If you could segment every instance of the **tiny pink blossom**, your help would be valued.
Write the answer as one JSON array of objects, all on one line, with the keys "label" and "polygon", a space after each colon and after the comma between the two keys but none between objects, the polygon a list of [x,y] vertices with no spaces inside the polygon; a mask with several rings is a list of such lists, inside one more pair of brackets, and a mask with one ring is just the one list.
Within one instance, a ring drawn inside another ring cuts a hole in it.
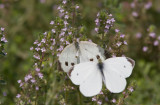
[{"label": "tiny pink blossom", "polygon": [[39,87],[37,85],[35,89],[38,90],[39,90]]},{"label": "tiny pink blossom", "polygon": [[115,31],[117,34],[120,30],[119,29],[115,29]]},{"label": "tiny pink blossom", "polygon": [[42,79],[43,78],[43,74],[42,73],[38,73],[39,78]]},{"label": "tiny pink blossom", "polygon": [[33,50],[33,47],[30,47],[30,50]]},{"label": "tiny pink blossom", "polygon": [[157,37],[155,36],[157,35],[153,32],[149,33],[149,36],[153,38]]},{"label": "tiny pink blossom", "polygon": [[16,81],[19,83],[20,83],[23,81],[21,80]]},{"label": "tiny pink blossom", "polygon": [[143,50],[145,53],[148,49],[148,47],[146,46],[145,47],[144,45]]},{"label": "tiny pink blossom", "polygon": [[16,97],[19,98],[22,96],[19,94],[18,93]]},{"label": "tiny pink blossom", "polygon": [[132,14],[132,16],[137,17],[139,16],[137,12],[135,11],[133,11]]},{"label": "tiny pink blossom", "polygon": [[116,99],[112,99],[112,103],[116,103]]},{"label": "tiny pink blossom", "polygon": [[136,34],[136,38],[141,38],[142,36],[143,35],[139,32],[137,33]]},{"label": "tiny pink blossom", "polygon": [[38,68],[34,69],[38,72],[40,71],[40,68]]},{"label": "tiny pink blossom", "polygon": [[158,46],[159,45],[159,41],[157,40],[155,41],[154,42],[154,46]]},{"label": "tiny pink blossom", "polygon": [[54,21],[51,21],[50,24],[53,25],[54,23]]}]

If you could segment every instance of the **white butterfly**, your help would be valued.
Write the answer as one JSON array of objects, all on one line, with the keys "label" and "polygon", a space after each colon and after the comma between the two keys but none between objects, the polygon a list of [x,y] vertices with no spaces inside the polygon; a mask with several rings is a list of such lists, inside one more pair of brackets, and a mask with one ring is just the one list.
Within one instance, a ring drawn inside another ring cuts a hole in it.
[{"label": "white butterfly", "polygon": [[126,78],[130,76],[132,72],[132,70],[135,64],[135,61],[129,58],[123,57],[116,57],[114,58],[110,58],[104,61],[99,63],[93,62],[86,62],[75,65],[73,71],[71,72],[71,76],[70,78],[72,82],[76,85],[80,85],[79,89],[82,94],[87,97],[91,97],[95,95],[99,94],[102,88],[102,80],[109,91],[113,93],[117,93],[121,92],[125,89],[126,85]]},{"label": "white butterfly", "polygon": [[99,57],[103,62],[105,59],[104,54],[104,50],[100,47],[98,46],[94,43],[86,41],[82,41],[78,42],[75,42],[65,47],[61,54],[60,53],[59,59],[62,69],[66,72],[72,71],[71,70],[75,64],[79,64],[79,63],[91,61],[98,62]]}]

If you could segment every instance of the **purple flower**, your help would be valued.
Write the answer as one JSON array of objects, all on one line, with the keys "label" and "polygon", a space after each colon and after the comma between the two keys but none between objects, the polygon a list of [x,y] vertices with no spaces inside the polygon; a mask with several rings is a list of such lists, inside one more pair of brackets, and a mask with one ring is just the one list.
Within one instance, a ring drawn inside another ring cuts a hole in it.
[{"label": "purple flower", "polygon": [[38,72],[40,71],[40,68],[38,68],[34,69]]},{"label": "purple flower", "polygon": [[135,8],[135,3],[133,2],[130,4],[131,8]]},{"label": "purple flower", "polygon": [[132,12],[132,16],[137,17],[138,17],[138,13],[134,11]]},{"label": "purple flower", "polygon": [[63,13],[64,11],[64,9],[60,9],[60,12]]},{"label": "purple flower", "polygon": [[92,97],[92,101],[96,101],[96,97]]},{"label": "purple flower", "polygon": [[120,37],[123,38],[126,36],[123,34],[121,34]]},{"label": "purple flower", "polygon": [[54,33],[56,33],[55,29],[50,30]]},{"label": "purple flower", "polygon": [[7,93],[5,92],[3,92],[3,96],[7,96]]},{"label": "purple flower", "polygon": [[39,46],[41,46],[41,43],[38,43],[40,44],[36,44]]},{"label": "purple flower", "polygon": [[34,58],[39,59],[40,59],[40,56],[38,55],[33,55]]},{"label": "purple flower", "polygon": [[69,23],[66,21],[64,21],[64,25],[67,25]]},{"label": "purple flower", "polygon": [[50,24],[53,25],[54,23],[54,21],[51,21]]},{"label": "purple flower", "polygon": [[158,40],[160,40],[160,36],[158,36]]},{"label": "purple flower", "polygon": [[36,51],[39,51],[41,49],[39,48],[35,48]]},{"label": "purple flower", "polygon": [[98,33],[99,28],[95,28],[95,31]]},{"label": "purple flower", "polygon": [[2,41],[6,43],[7,42],[9,42],[4,38],[6,37],[2,37],[1,40]]},{"label": "purple flower", "polygon": [[145,47],[144,45],[143,50],[145,53],[148,49],[148,47],[146,46]]},{"label": "purple flower", "polygon": [[144,8],[145,6],[145,9],[150,9],[152,6],[152,2],[147,2],[149,3],[145,4]]},{"label": "purple flower", "polygon": [[0,4],[0,8],[4,8],[6,6],[4,4]]},{"label": "purple flower", "polygon": [[46,39],[42,39],[42,41],[40,42],[45,43],[46,41]]},{"label": "purple flower", "polygon": [[110,28],[110,25],[106,25],[105,28],[108,29]]},{"label": "purple flower", "polygon": [[70,17],[67,15],[66,14],[64,18],[67,19]]},{"label": "purple flower", "polygon": [[1,26],[1,31],[4,31],[6,29],[2,27]]},{"label": "purple flower", "polygon": [[25,83],[20,83],[20,87],[22,87],[24,84]]},{"label": "purple flower", "polygon": [[19,98],[22,96],[19,94],[18,93],[16,97]]},{"label": "purple flower", "polygon": [[69,35],[73,34],[71,33],[73,32],[68,32]]},{"label": "purple flower", "polygon": [[31,82],[34,83],[37,81],[34,79],[32,79]]},{"label": "purple flower", "polygon": [[19,80],[16,82],[20,83],[23,81]]},{"label": "purple flower", "polygon": [[117,34],[120,30],[119,29],[115,29],[115,31]]},{"label": "purple flower", "polygon": [[122,42],[126,45],[127,45],[127,41]]},{"label": "purple flower", "polygon": [[115,19],[113,18],[111,18],[111,22],[115,22]]},{"label": "purple flower", "polygon": [[111,17],[112,17],[112,14],[107,15]]},{"label": "purple flower", "polygon": [[46,50],[44,46],[43,48],[41,48],[42,53],[43,52],[46,52]]},{"label": "purple flower", "polygon": [[132,92],[134,91],[133,87],[128,88],[129,91]]},{"label": "purple flower", "polygon": [[116,44],[118,47],[121,46],[122,42],[117,42]]},{"label": "purple flower", "polygon": [[33,47],[31,47],[30,50],[33,50]]},{"label": "purple flower", "polygon": [[39,87],[37,85],[35,89],[38,90],[39,90]]},{"label": "purple flower", "polygon": [[155,36],[157,35],[153,32],[149,33],[149,36],[153,38],[157,37]]},{"label": "purple flower", "polygon": [[80,7],[77,5],[76,8],[77,9]]},{"label": "purple flower", "polygon": [[42,33],[45,35],[47,35],[47,32]]},{"label": "purple flower", "polygon": [[64,40],[64,38],[61,38],[60,41],[63,42]]},{"label": "purple flower", "polygon": [[63,0],[62,3],[65,4],[68,2],[65,0]]},{"label": "purple flower", "polygon": [[30,75],[25,76],[25,82],[26,82],[33,77],[29,74]]},{"label": "purple flower", "polygon": [[43,78],[43,74],[42,73],[38,73],[38,76],[41,80]]},{"label": "purple flower", "polygon": [[112,99],[112,103],[116,103],[116,99]]},{"label": "purple flower", "polygon": [[137,38],[141,38],[142,36],[142,35],[139,31],[136,35]]},{"label": "purple flower", "polygon": [[66,45],[69,45],[70,44],[67,40],[66,43]]},{"label": "purple flower", "polygon": [[158,46],[159,45],[159,41],[157,40],[155,41],[154,42],[154,46]]},{"label": "purple flower", "polygon": [[97,104],[100,105],[102,104],[102,101],[98,100]]},{"label": "purple flower", "polygon": [[97,23],[99,23],[99,19],[98,18],[94,21]]}]

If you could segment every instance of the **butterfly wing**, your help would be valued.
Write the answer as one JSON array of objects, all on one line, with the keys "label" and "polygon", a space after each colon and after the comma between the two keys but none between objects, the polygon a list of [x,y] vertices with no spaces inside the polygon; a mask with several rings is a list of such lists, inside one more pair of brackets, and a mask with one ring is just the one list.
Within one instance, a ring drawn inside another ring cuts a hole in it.
[{"label": "butterfly wing", "polygon": [[86,62],[90,61],[97,62],[98,64],[98,59],[101,59],[103,62],[105,60],[104,51],[105,50],[94,43],[86,41],[82,41],[79,43],[80,47],[80,61],[82,62]]},{"label": "butterfly wing", "polygon": [[131,75],[133,68],[135,64],[134,60],[130,59],[131,58],[121,57],[116,57],[114,58],[110,58],[104,61],[104,71],[103,69],[105,79],[104,82],[107,88],[110,92],[117,93],[121,92],[125,89],[126,85],[126,80],[125,78],[129,77]]},{"label": "butterfly wing", "polygon": [[75,46],[75,43],[73,43],[65,47],[63,51],[61,53],[59,57],[59,60],[61,64],[61,68],[66,72],[69,72],[74,65],[77,64],[77,60],[76,53],[77,55],[77,50]]},{"label": "butterfly wing", "polygon": [[75,65],[73,71],[71,72],[71,76],[70,78],[72,82],[76,85],[80,85],[79,90],[80,88],[80,91],[83,95],[87,97],[91,97],[95,95],[99,94],[102,88],[102,76],[100,72],[97,67],[97,63],[93,62],[86,62],[82,63]]}]

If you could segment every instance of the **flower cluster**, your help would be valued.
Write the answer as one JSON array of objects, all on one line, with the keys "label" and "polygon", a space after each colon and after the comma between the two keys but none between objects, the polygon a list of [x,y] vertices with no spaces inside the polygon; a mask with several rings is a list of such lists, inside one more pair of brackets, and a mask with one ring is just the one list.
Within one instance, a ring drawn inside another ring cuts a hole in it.
[{"label": "flower cluster", "polygon": [[[95,19],[95,23],[96,25],[95,30],[102,41],[103,48],[105,48],[107,53],[108,55],[109,53],[109,57],[121,56],[124,54],[124,50],[123,48],[126,44],[127,46],[127,41],[125,40],[125,36],[127,35],[123,34],[122,33],[118,28],[115,28],[117,27],[113,24],[115,23],[115,19],[113,18],[112,14],[110,14],[105,11],[102,11],[97,14],[97,18]],[[107,45],[105,46],[104,47],[104,42]],[[108,56],[107,54],[106,56]]]},{"label": "flower cluster", "polygon": [[0,28],[0,55],[6,55],[8,53],[5,53],[4,48],[5,43],[7,43],[8,42],[5,37],[4,32],[5,28],[1,27]]},{"label": "flower cluster", "polygon": [[138,11],[143,9],[142,8],[146,9],[144,10],[148,10],[152,7],[152,3],[153,2],[149,1],[145,3],[141,3],[140,1],[136,0],[134,0],[134,1],[130,3],[130,6],[132,10],[132,13],[131,13],[133,17],[137,18],[138,16],[139,18],[139,14],[140,15],[142,11]]},{"label": "flower cluster", "polygon": [[114,24],[115,20],[112,16],[112,14],[109,14],[104,11],[100,11],[102,12],[97,13],[97,18],[95,20],[96,27],[95,28],[96,33],[99,33],[97,34],[102,33],[108,33],[110,29]]}]

